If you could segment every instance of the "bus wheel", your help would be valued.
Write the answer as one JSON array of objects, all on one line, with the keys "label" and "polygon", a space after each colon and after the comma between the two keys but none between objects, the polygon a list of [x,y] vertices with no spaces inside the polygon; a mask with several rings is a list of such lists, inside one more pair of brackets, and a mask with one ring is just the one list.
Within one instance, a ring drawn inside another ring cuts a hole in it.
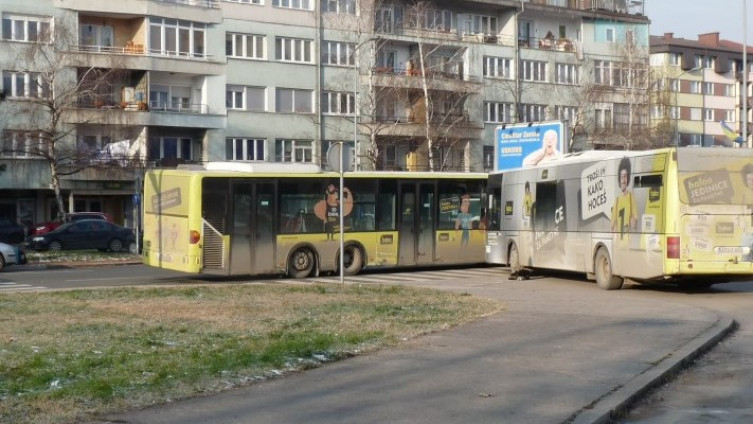
[{"label": "bus wheel", "polygon": [[[345,246],[344,250],[345,254],[343,258],[344,270],[344,275],[355,275],[359,273],[363,265],[363,254],[361,250],[358,246],[354,245],[348,245],[350,246]],[[338,268],[339,266],[339,257],[338,259]]]},{"label": "bus wheel", "polygon": [[306,248],[299,248],[290,257],[288,268],[288,274],[294,278],[305,278],[312,274],[314,267],[314,256],[310,249]]},{"label": "bus wheel", "polygon": [[594,261],[594,272],[597,285],[601,288],[607,290],[614,290],[622,288],[623,283],[623,279],[613,275],[611,261],[608,252],[605,248],[602,247],[597,250]]},{"label": "bus wheel", "polygon": [[515,273],[520,271],[521,266],[520,265],[519,253],[517,247],[517,245],[513,242],[510,246],[509,250],[508,261],[511,273]]}]

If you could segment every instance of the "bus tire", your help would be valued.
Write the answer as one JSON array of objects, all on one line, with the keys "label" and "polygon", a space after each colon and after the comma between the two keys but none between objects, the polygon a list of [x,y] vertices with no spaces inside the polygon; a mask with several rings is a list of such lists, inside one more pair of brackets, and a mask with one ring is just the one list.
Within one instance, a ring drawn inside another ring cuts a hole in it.
[{"label": "bus tire", "polygon": [[315,260],[314,255],[309,248],[297,248],[291,256],[288,265],[288,274],[294,278],[306,278],[311,275],[311,274],[314,269],[314,264]]},{"label": "bus tire", "polygon": [[[350,276],[355,275],[359,273],[363,265],[363,253],[361,249],[356,245],[349,245],[344,247],[345,254],[343,258],[344,268],[344,275]],[[339,267],[339,256],[337,265],[339,269]]]},{"label": "bus tire", "polygon": [[516,273],[520,271],[521,267],[520,263],[519,252],[516,243],[512,242],[509,248],[508,258],[508,262],[510,269],[510,273]]},{"label": "bus tire", "polygon": [[597,251],[594,260],[594,272],[597,285],[601,288],[607,290],[614,290],[621,289],[623,285],[623,279],[613,275],[611,261],[607,248],[601,247]]}]

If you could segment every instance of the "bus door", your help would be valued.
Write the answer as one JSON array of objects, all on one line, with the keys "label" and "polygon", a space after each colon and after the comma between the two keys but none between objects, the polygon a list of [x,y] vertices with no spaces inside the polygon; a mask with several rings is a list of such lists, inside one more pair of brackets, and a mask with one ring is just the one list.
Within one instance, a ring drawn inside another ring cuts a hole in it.
[{"label": "bus door", "polygon": [[229,274],[248,274],[255,273],[260,274],[273,272],[274,256],[274,184],[265,182],[251,183],[235,183],[232,188],[233,196],[232,227],[230,231],[231,246]]},{"label": "bus door", "polygon": [[398,266],[433,264],[434,260],[434,215],[435,189],[433,183],[403,182],[400,185],[400,202],[399,206],[400,216],[398,225],[399,231],[399,251]]}]

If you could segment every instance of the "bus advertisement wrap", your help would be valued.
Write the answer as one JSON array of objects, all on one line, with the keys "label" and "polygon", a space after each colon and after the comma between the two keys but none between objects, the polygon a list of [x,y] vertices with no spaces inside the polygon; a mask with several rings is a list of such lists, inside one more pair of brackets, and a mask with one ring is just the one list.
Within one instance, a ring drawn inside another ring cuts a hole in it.
[{"label": "bus advertisement wrap", "polygon": [[532,167],[556,157],[561,156],[563,151],[563,124],[559,122],[550,122],[552,123],[504,125],[497,128],[495,134],[495,159],[494,166],[495,171],[500,171],[523,167]]}]

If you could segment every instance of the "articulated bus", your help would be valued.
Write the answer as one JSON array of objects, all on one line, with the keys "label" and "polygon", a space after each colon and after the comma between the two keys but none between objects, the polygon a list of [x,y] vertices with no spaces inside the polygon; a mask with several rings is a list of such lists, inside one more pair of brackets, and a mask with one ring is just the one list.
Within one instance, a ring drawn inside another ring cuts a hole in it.
[{"label": "articulated bus", "polygon": [[339,211],[342,207],[344,240],[343,275],[354,275],[364,268],[382,268],[485,263],[485,218],[484,210],[486,174],[465,173],[345,172],[341,191],[339,173],[322,172],[318,166],[307,164],[289,164],[213,162],[200,166],[182,165],[175,169],[152,169],[144,177],[144,264],[191,273],[226,275],[283,274],[298,278],[339,271],[340,229]]},{"label": "articulated bus", "polygon": [[706,287],[716,283],[753,278],[752,246],[753,242],[753,151],[747,149],[682,147],[642,151],[590,151],[564,155],[533,167],[492,173],[487,184],[496,191],[490,202],[499,219],[489,223],[487,247],[487,262],[510,265],[512,274],[537,268],[581,272],[604,289],[620,289],[626,279],[640,283],[663,282]]}]

